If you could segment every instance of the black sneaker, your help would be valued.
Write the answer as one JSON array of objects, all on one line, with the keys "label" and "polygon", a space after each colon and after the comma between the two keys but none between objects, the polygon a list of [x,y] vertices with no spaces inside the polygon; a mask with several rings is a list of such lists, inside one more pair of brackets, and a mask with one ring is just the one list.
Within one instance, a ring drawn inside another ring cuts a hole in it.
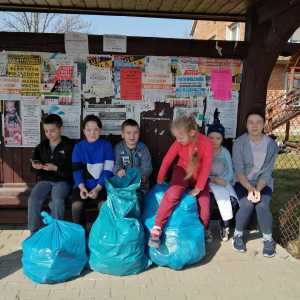
[{"label": "black sneaker", "polygon": [[212,243],[213,239],[212,234],[210,228],[209,228],[205,230],[205,243],[209,243],[208,244]]},{"label": "black sneaker", "polygon": [[274,243],[272,239],[266,239],[261,242],[264,244],[263,252],[262,253],[264,257],[268,257],[270,258],[275,256],[276,255]]},{"label": "black sneaker", "polygon": [[220,236],[221,240],[225,242],[228,241],[229,237],[229,227],[223,227],[221,222],[223,222],[219,219],[218,223],[219,227]]},{"label": "black sneaker", "polygon": [[232,243],[233,249],[239,252],[243,252],[242,253],[246,252],[246,248],[243,241],[243,235],[239,234],[235,235],[233,237]]}]

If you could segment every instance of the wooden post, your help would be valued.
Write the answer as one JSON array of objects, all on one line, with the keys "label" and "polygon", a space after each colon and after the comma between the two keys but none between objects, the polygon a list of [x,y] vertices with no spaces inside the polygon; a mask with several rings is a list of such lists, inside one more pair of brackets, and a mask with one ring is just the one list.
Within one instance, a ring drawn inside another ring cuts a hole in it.
[{"label": "wooden post", "polygon": [[290,122],[289,120],[286,124],[285,137],[284,141],[288,141],[289,139],[290,126]]}]

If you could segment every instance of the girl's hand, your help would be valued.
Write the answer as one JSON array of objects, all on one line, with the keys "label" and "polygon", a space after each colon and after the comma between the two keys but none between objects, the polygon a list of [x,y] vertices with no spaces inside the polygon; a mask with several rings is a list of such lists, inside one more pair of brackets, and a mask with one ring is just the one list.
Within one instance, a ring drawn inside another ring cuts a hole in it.
[{"label": "girl's hand", "polygon": [[86,190],[84,183],[83,185],[83,183],[79,185],[80,192],[80,196],[82,199],[86,199],[89,198],[85,195],[88,194],[87,188]]},{"label": "girl's hand", "polygon": [[188,193],[188,194],[194,197],[195,197],[199,194],[201,190],[197,189],[199,188],[195,188]]},{"label": "girl's hand", "polygon": [[124,169],[120,169],[117,173],[118,177],[121,178],[127,175],[126,174],[126,173]]},{"label": "girl's hand", "polygon": [[228,184],[227,183],[224,179],[218,177],[214,177],[211,182],[217,185],[219,185],[224,187]]},{"label": "girl's hand", "polygon": [[44,170],[49,171],[57,171],[58,167],[57,169],[57,166],[51,163],[48,163],[42,166],[43,171]]},{"label": "girl's hand", "polygon": [[249,191],[248,190],[248,195],[247,199],[251,202],[256,203],[260,202],[260,191],[258,191],[254,188],[253,190]]},{"label": "girl's hand", "polygon": [[30,160],[32,164],[32,167],[35,169],[42,169],[43,165],[42,164],[33,162],[33,161],[31,158]]},{"label": "girl's hand", "polygon": [[101,192],[102,186],[101,189],[99,185],[96,186],[98,187],[96,187],[89,192],[89,194],[91,194],[90,198],[95,199],[98,197],[100,190]]}]

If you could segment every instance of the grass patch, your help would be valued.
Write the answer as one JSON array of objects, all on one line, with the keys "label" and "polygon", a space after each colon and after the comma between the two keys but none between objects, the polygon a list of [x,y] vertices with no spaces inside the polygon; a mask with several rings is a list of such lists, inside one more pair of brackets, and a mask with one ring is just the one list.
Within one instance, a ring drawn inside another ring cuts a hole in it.
[{"label": "grass patch", "polygon": [[280,216],[280,209],[285,209],[286,204],[292,199],[299,188],[300,184],[300,157],[297,155],[289,153],[289,154],[284,153],[278,155],[273,173],[274,183],[274,191],[271,203],[271,209],[274,219],[278,220]]}]

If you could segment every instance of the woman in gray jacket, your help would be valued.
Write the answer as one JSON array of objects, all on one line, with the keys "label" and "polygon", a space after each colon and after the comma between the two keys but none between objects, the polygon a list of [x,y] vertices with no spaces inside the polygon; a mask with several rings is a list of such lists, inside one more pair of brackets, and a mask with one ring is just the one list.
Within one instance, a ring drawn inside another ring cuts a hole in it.
[{"label": "woman in gray jacket", "polygon": [[240,208],[236,216],[236,227],[233,239],[233,249],[240,252],[245,252],[246,248],[243,241],[243,231],[249,221],[255,207],[259,224],[263,234],[263,256],[272,257],[276,254],[273,242],[272,236],[273,218],[270,209],[270,205],[273,189],[273,178],[271,177],[278,151],[278,147],[275,141],[263,133],[265,119],[264,114],[258,111],[252,111],[247,115],[246,122],[246,127],[248,132],[237,138],[233,145],[233,164],[236,177],[233,182],[235,190],[240,202]]}]

